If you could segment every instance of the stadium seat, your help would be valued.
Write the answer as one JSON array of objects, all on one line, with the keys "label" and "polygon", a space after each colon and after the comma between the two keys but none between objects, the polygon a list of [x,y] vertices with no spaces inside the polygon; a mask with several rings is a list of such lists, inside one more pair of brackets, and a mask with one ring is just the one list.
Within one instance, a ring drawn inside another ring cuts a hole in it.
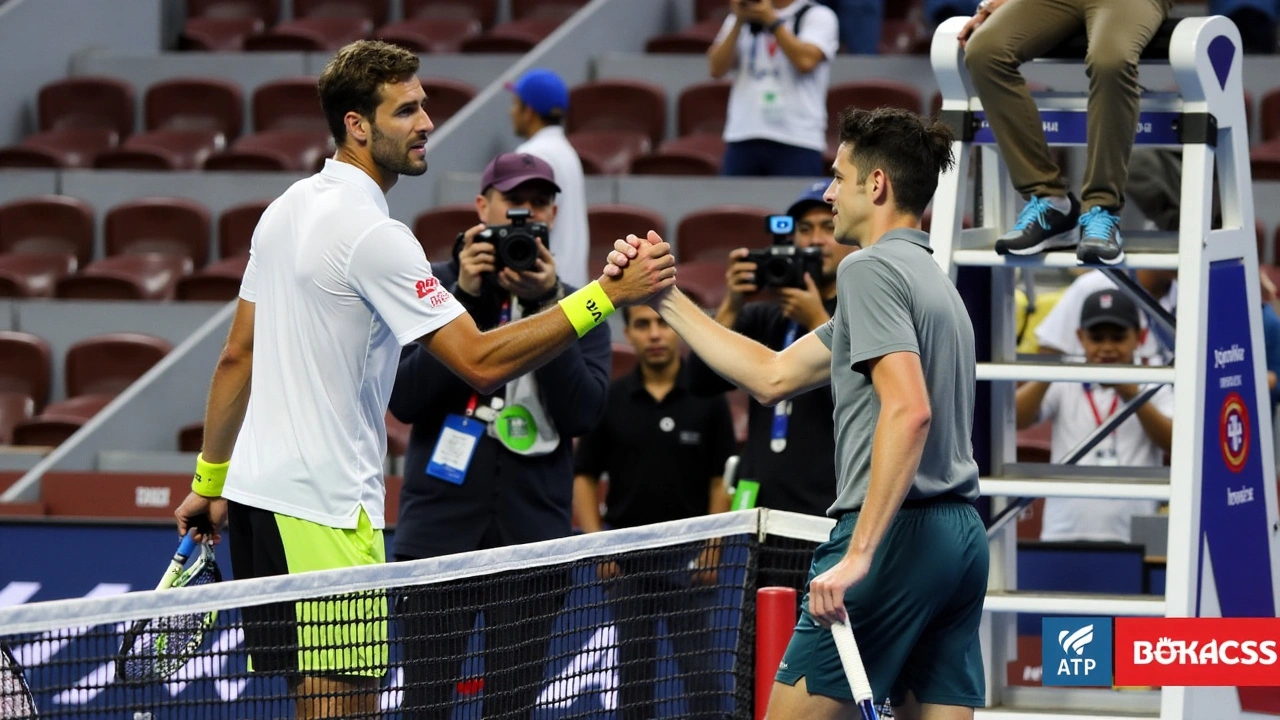
[{"label": "stadium seat", "polygon": [[373,22],[364,16],[317,16],[298,18],[280,23],[264,34],[251,36],[245,40],[245,51],[280,51],[333,52],[350,43],[370,36],[374,27]]},{"label": "stadium seat", "polygon": [[1016,441],[1017,463],[1050,463],[1052,430],[1053,425],[1051,421],[1043,421],[1017,432]]},{"label": "stadium seat", "polygon": [[218,258],[225,259],[239,255],[249,255],[253,232],[264,211],[272,201],[265,199],[240,204],[225,209],[219,217],[218,224]]},{"label": "stadium seat", "polygon": [[118,79],[102,77],[79,76],[53,82],[42,87],[37,96],[37,113],[41,132],[69,128],[104,127],[115,131],[118,137],[125,138],[133,132],[135,119],[135,100],[132,86]]},{"label": "stadium seat", "polygon": [[202,267],[208,259],[211,224],[210,212],[202,205],[189,199],[172,197],[149,197],[126,202],[116,206],[106,213],[104,220],[104,239],[106,256],[112,256],[145,252],[160,252],[178,255],[189,258],[194,268]]},{"label": "stadium seat", "polygon": [[245,41],[249,36],[264,33],[266,26],[262,19],[255,17],[194,17],[186,20],[179,38],[179,49],[194,51],[219,52],[238,52],[243,50]]},{"label": "stadium seat", "polygon": [[34,414],[34,401],[27,395],[19,393],[0,391],[0,445],[8,445],[13,443],[13,432],[16,425],[23,421],[30,419]]},{"label": "stadium seat", "polygon": [[118,146],[118,136],[114,130],[107,128],[64,128],[59,130],[37,133],[26,137],[17,145],[0,149],[0,167],[21,168],[91,168],[94,160],[100,153]]},{"label": "stadium seat", "polygon": [[532,17],[501,24],[480,35],[464,39],[459,46],[460,53],[524,53],[531,50],[552,33],[561,23],[559,19]]},{"label": "stadium seat", "polygon": [[403,15],[406,19],[421,18],[461,18],[478,20],[484,29],[492,27],[496,20],[499,0],[403,0]]},{"label": "stadium seat", "polygon": [[729,10],[729,4],[721,0],[696,0],[694,6],[695,19],[697,23],[710,22],[723,23],[724,18],[727,17]]},{"label": "stadium seat", "polygon": [[121,300],[170,300],[174,298],[177,281],[192,270],[191,260],[187,256],[161,252],[137,252],[109,257],[93,262],[78,273],[58,280],[55,286],[55,296],[64,299]]},{"label": "stadium seat", "polygon": [[1259,136],[1264,143],[1280,138],[1280,88],[1274,88],[1263,95],[1260,104],[1260,131]]},{"label": "stadium seat", "polygon": [[52,370],[52,355],[48,344],[38,336],[25,332],[0,330],[0,392],[18,393],[33,398],[36,413],[43,409],[49,398]]},{"label": "stadium seat", "polygon": [[376,26],[387,22],[389,0],[294,0],[294,18],[328,17],[367,18]]},{"label": "stadium seat", "polygon": [[719,136],[723,133],[728,107],[730,93],[732,85],[728,82],[714,81],[691,84],[679,93],[677,104],[677,135],[686,136],[704,133]]},{"label": "stadium seat", "polygon": [[262,84],[252,94],[252,114],[255,131],[290,129],[329,130],[317,93],[317,76],[299,76],[279,79]]},{"label": "stadium seat", "polygon": [[702,154],[676,150],[672,151],[661,149],[657,152],[635,157],[631,162],[629,173],[633,175],[691,176],[718,176],[721,163]]},{"label": "stadium seat", "polygon": [[709,34],[700,31],[695,27],[685,31],[664,34],[650,38],[645,45],[645,52],[652,54],[676,54],[699,55],[705,54],[714,42],[715,34]]},{"label": "stadium seat", "polygon": [[566,138],[578,154],[583,166],[584,174],[591,175],[622,175],[628,172],[633,159],[646,153],[651,149],[650,139],[641,132],[621,130],[591,130],[567,134]]},{"label": "stadium seat", "polygon": [[240,254],[212,264],[200,271],[179,279],[175,292],[177,300],[190,301],[229,302],[238,298],[241,282],[250,257],[246,254]]},{"label": "stadium seat", "polygon": [[179,452],[196,453],[201,451],[203,442],[203,422],[196,422],[181,427],[176,438]]},{"label": "stadium seat", "polygon": [[165,339],[138,333],[109,333],[88,338],[72,345],[65,355],[65,378],[68,398],[97,394],[114,396],[128,387],[172,350],[172,345]]},{"label": "stadium seat", "polygon": [[75,272],[78,266],[75,256],[68,253],[9,253],[0,255],[0,297],[52,297],[58,280]]},{"label": "stadium seat", "polygon": [[727,264],[726,257],[719,260],[680,261],[676,285],[700,307],[707,308],[716,308],[722,302],[726,292],[725,275]]},{"label": "stadium seat", "polygon": [[277,171],[311,173],[323,164],[323,159],[330,154],[329,142],[331,134],[326,130],[284,129],[263,131],[244,136],[231,145],[228,150],[211,155],[204,161],[203,168],[209,171]]},{"label": "stadium seat", "polygon": [[455,18],[444,17],[442,18],[414,18],[382,26],[374,35],[379,39],[399,45],[417,53],[458,53],[462,40],[481,34],[482,26],[478,19],[461,17]]},{"label": "stadium seat", "polygon": [[1276,143],[1267,143],[1255,147],[1250,150],[1251,177],[1254,181],[1265,180],[1280,180],[1280,142]]},{"label": "stadium seat", "polygon": [[654,230],[665,238],[666,233],[665,222],[661,215],[647,208],[631,205],[613,204],[592,206],[588,209],[589,251],[588,263],[590,268],[603,268],[608,254],[613,248],[615,241],[633,233],[642,237],[650,230]]},{"label": "stadium seat", "polygon": [[580,133],[586,131],[629,131],[644,134],[654,146],[661,142],[665,134],[666,122],[666,96],[663,88],[647,82],[635,80],[601,80],[577,85],[570,90],[569,110],[565,122],[566,133]]},{"label": "stadium seat", "polygon": [[20,199],[0,206],[0,253],[65,253],[73,255],[81,266],[88,263],[93,254],[94,212],[88,204],[76,198],[59,195],[46,195]]},{"label": "stadium seat", "polygon": [[144,102],[144,116],[146,127],[150,130],[166,129],[183,130],[209,130],[220,132],[229,142],[240,136],[243,125],[243,98],[239,85],[226,80],[210,77],[175,78],[158,82],[148,89]]},{"label": "stadium seat", "polygon": [[611,379],[616,380],[625,376],[634,371],[638,362],[637,352],[630,343],[614,341],[612,345]]},{"label": "stadium seat", "polygon": [[518,20],[528,18],[552,18],[562,21],[567,19],[587,4],[590,0],[511,0],[511,10],[513,19]]},{"label": "stadium seat", "polygon": [[279,16],[279,0],[186,0],[187,17],[214,17],[237,18],[249,17],[258,18],[268,25],[274,24]]},{"label": "stadium seat", "polygon": [[915,113],[922,112],[923,100],[919,90],[908,84],[891,80],[864,80],[834,84],[829,87],[827,97],[828,121],[828,137],[829,149],[838,146],[839,127],[838,116],[844,110],[849,107],[871,110],[881,107],[892,107],[905,109]]},{"label": "stadium seat", "polygon": [[55,447],[66,441],[86,423],[88,419],[64,415],[41,415],[18,423],[13,430],[13,444],[17,446],[40,447]]},{"label": "stadium seat", "polygon": [[773,241],[767,229],[766,217],[772,212],[768,209],[755,207],[726,205],[708,208],[688,214],[679,222],[676,233],[675,254],[682,263],[693,260],[705,260],[719,263],[723,266],[730,250],[741,247],[758,248],[768,246]]},{"label": "stadium seat", "polygon": [[425,254],[432,263],[452,261],[452,252],[458,235],[479,222],[477,211],[473,205],[460,204],[437,207],[420,213],[416,218],[413,225],[414,234],[422,246]]},{"label": "stadium seat", "polygon": [[476,95],[476,89],[467,83],[445,78],[421,78],[421,83],[427,96],[426,109],[434,125],[438,128],[470,102]]},{"label": "stadium seat", "polygon": [[159,129],[132,136],[120,148],[102,152],[94,159],[94,167],[100,169],[121,169],[167,171],[182,171],[199,169],[210,155],[224,148],[226,144],[225,137],[219,132],[212,130],[193,130]]},{"label": "stadium seat", "polygon": [[96,393],[81,395],[50,403],[37,418],[54,416],[78,418],[86,420],[92,417],[110,402],[118,393]]},{"label": "stadium seat", "polygon": [[929,47],[928,43],[930,36],[926,27],[917,19],[909,18],[884,19],[881,29],[881,35],[878,45],[880,55],[927,54]]}]

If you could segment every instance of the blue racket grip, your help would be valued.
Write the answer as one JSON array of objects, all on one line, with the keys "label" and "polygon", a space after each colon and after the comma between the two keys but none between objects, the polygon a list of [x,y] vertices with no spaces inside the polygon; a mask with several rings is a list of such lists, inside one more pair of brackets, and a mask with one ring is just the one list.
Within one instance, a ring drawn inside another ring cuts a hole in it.
[{"label": "blue racket grip", "polygon": [[175,561],[182,563],[186,562],[194,552],[197,544],[192,534],[187,534],[182,540],[175,554]]}]

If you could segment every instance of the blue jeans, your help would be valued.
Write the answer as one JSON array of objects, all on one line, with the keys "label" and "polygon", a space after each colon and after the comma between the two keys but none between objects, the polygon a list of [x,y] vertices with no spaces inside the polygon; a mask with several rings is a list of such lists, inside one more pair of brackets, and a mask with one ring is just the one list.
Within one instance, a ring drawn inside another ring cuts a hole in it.
[{"label": "blue jeans", "polygon": [[722,162],[721,174],[725,176],[773,176],[796,177],[819,177],[826,174],[822,155],[819,151],[762,139],[728,142]]}]

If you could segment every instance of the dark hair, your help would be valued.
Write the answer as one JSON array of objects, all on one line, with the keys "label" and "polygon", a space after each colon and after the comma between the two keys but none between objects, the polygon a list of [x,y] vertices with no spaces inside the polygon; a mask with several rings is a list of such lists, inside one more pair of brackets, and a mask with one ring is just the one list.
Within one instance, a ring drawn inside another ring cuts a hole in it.
[{"label": "dark hair", "polygon": [[318,80],[318,89],[321,105],[335,142],[340,146],[346,139],[345,115],[352,111],[371,119],[381,99],[381,89],[384,84],[402,82],[416,74],[419,68],[419,57],[402,47],[379,41],[360,40],[344,46],[326,65]]},{"label": "dark hair", "polygon": [[839,116],[840,142],[850,146],[849,160],[858,170],[858,182],[863,182],[870,172],[878,168],[884,172],[892,185],[898,210],[910,213],[917,217],[922,216],[936,189],[939,174],[953,166],[951,147],[954,137],[949,127],[935,118],[924,118],[915,113],[902,109],[883,107],[873,110],[847,108]]},{"label": "dark hair", "polygon": [[564,121],[564,113],[558,109],[553,110],[547,114],[543,114],[539,113],[517,96],[517,100],[520,104],[521,108],[530,110],[544,125],[551,126],[561,126]]}]

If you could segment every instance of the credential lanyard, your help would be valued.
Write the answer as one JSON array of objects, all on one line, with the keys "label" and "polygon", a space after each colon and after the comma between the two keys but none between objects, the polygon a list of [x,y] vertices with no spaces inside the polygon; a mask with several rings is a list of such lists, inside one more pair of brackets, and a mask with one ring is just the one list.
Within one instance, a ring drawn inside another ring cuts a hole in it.
[{"label": "credential lanyard", "polygon": [[[786,449],[789,420],[791,409],[791,400],[783,400],[775,406],[771,430],[770,449],[776,453],[781,453]],[[798,330],[798,324],[792,320],[788,324],[782,350],[786,349],[797,340]]]}]

